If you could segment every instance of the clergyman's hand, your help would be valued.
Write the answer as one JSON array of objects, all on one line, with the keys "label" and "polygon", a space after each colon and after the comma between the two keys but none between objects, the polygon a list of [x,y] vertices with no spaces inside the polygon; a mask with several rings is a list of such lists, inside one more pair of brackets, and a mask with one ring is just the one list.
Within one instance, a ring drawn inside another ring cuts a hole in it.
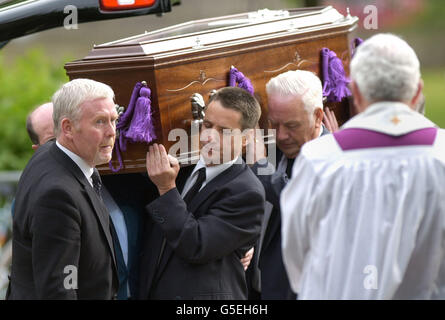
[{"label": "clergyman's hand", "polygon": [[327,107],[326,106],[323,120],[323,122],[327,129],[332,133],[333,133],[339,130],[339,126],[335,116],[335,113],[332,111]]},{"label": "clergyman's hand", "polygon": [[177,159],[167,154],[164,146],[155,143],[149,147],[149,151],[146,156],[146,164],[147,172],[151,180],[157,187],[160,194],[161,195],[176,187],[175,181],[179,171],[179,163]]}]

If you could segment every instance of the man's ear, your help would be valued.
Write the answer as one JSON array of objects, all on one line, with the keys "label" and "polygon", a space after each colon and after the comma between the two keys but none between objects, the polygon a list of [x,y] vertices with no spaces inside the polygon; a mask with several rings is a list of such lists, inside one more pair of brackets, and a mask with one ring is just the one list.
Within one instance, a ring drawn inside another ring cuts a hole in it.
[{"label": "man's ear", "polygon": [[317,128],[321,127],[322,121],[324,116],[324,112],[323,112],[322,108],[316,108],[314,112],[315,126],[315,128]]},{"label": "man's ear", "polygon": [[420,98],[421,98],[424,85],[423,79],[420,79],[419,82],[418,87],[416,93],[410,103],[410,107],[414,110],[416,110],[417,105],[419,102]]},{"label": "man's ear", "polygon": [[73,137],[73,130],[74,128],[73,123],[70,119],[66,118],[63,118],[60,124],[61,132],[62,134],[68,138],[72,139]]},{"label": "man's ear", "polygon": [[350,84],[350,89],[353,97],[353,101],[355,108],[358,114],[364,110],[363,106],[364,102],[365,102],[363,97],[356,82],[354,81],[353,80]]},{"label": "man's ear", "polygon": [[39,145],[38,144],[34,144],[33,143],[32,148],[34,151],[38,149],[39,147]]},{"label": "man's ear", "polygon": [[242,147],[245,148],[249,143],[253,143],[254,141],[254,129],[245,129],[242,133]]}]

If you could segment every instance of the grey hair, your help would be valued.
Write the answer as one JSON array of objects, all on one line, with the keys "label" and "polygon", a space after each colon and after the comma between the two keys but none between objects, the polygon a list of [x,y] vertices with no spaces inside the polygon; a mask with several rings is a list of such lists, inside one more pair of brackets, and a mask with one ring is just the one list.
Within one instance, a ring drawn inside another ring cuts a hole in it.
[{"label": "grey hair", "polygon": [[371,103],[381,101],[410,101],[416,94],[420,78],[420,64],[415,52],[404,40],[392,34],[377,34],[362,43],[358,48],[351,62],[351,79],[355,81],[363,97]]},{"label": "grey hair", "polygon": [[77,121],[80,119],[81,111],[80,107],[84,102],[102,98],[107,98],[114,99],[114,93],[110,86],[103,83],[88,79],[75,79],[65,84],[53,95],[52,99],[54,111],[53,109],[54,132],[57,138],[60,132],[60,124],[63,118],[67,118],[73,121]]},{"label": "grey hair", "polygon": [[316,109],[323,109],[323,100],[322,85],[320,79],[313,73],[309,71],[298,70],[294,71],[288,71],[270,79],[266,85],[266,91],[268,96],[275,94],[286,96],[290,95],[298,97],[301,97],[303,104],[311,119],[313,119],[313,114]]}]

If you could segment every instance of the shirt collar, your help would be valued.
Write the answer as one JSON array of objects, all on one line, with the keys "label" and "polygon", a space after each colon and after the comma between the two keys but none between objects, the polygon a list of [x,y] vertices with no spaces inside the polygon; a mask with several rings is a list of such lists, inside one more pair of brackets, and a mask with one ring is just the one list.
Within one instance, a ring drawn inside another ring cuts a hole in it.
[{"label": "shirt collar", "polygon": [[200,156],[200,158],[193,171],[191,175],[192,177],[200,168],[205,167],[206,169],[206,178],[205,182],[206,184],[210,182],[213,179],[224,171],[226,170],[239,160],[239,157],[238,157],[231,161],[221,164],[214,166],[207,167],[202,156]]},{"label": "shirt collar", "polygon": [[56,140],[56,145],[72,160],[73,160],[80,169],[87,179],[91,185],[92,187],[92,181],[91,176],[94,172],[94,168],[90,167],[82,158],[65,147],[63,146]]}]

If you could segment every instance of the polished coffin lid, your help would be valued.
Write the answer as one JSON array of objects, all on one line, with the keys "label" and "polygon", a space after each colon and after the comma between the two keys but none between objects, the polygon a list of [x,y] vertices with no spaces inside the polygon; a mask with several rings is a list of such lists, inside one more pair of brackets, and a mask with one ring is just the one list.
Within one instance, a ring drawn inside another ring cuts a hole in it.
[{"label": "polished coffin lid", "polygon": [[[170,147],[174,142],[168,142],[167,136],[171,130],[179,128],[190,128],[190,123],[198,120],[193,118],[190,103],[191,92],[198,92],[207,99],[210,88],[217,89],[228,85],[228,73],[232,64],[252,80],[257,98],[262,102],[266,101],[265,84],[268,79],[284,71],[299,69],[310,70],[319,74],[319,57],[318,53],[322,46],[341,42],[336,51],[348,71],[350,52],[348,36],[357,25],[357,17],[343,16],[332,6],[272,11],[266,9],[253,12],[193,21],[95,46],[84,59],[68,63],[65,67],[70,78],[86,77],[107,83],[115,90],[117,104],[127,107],[134,84],[138,81],[146,80],[152,91],[152,107],[158,141]],[[305,51],[298,48],[291,60],[282,62],[279,58],[268,60],[259,56],[268,49],[279,50],[284,46],[297,43],[303,44],[309,41],[321,41],[312,52],[310,57],[298,54]],[[137,171],[144,171],[144,154],[148,147],[138,146],[139,152],[132,146],[124,156],[125,168],[122,172]],[[187,159],[196,158],[198,152],[192,148],[190,152],[181,154],[179,158]],[[249,60],[256,56],[260,57],[256,68],[248,67]],[[197,75],[177,72],[183,66],[187,66],[188,71],[196,69]],[[216,71],[214,63],[222,65]],[[263,113],[268,108],[262,103]],[[106,166],[98,169],[106,170]],[[345,39],[337,41],[341,37]]]},{"label": "polished coffin lid", "polygon": [[255,12],[193,21],[115,41],[95,46],[91,52],[83,60],[90,60],[106,58],[149,56],[160,60],[166,57],[191,53],[195,55],[199,51],[205,51],[221,47],[231,46],[286,36],[290,34],[295,35],[345,26],[354,26],[358,18],[349,15],[345,17],[332,7],[332,6],[321,8],[317,7],[274,11],[266,9]]}]

